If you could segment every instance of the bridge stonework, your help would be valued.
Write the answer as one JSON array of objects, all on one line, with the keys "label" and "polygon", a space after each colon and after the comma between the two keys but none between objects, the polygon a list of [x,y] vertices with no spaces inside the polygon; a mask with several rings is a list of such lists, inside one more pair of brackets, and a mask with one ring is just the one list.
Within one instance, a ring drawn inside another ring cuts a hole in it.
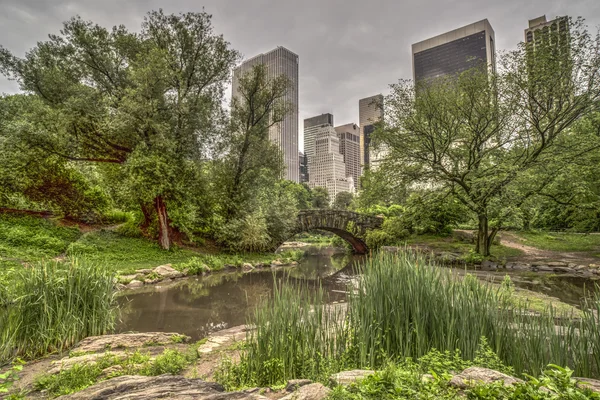
[{"label": "bridge stonework", "polygon": [[351,244],[355,253],[362,254],[367,253],[368,249],[364,241],[367,230],[380,228],[383,222],[383,218],[370,216],[349,211],[325,209],[317,209],[313,210],[303,210],[298,213],[297,225],[293,234],[296,234],[316,229],[328,231],[340,236]]}]

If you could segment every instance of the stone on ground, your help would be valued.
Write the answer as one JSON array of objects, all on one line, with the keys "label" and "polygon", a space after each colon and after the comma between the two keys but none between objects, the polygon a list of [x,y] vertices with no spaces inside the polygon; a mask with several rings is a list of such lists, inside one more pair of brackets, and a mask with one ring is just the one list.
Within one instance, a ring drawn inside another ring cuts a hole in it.
[{"label": "stone on ground", "polygon": [[155,377],[135,376],[123,376],[110,379],[96,384],[78,393],[60,397],[64,400],[141,400],[164,399],[193,400],[266,400],[266,398],[257,394],[251,393],[236,392],[226,393],[221,385],[207,382],[197,379],[190,379],[174,375],[163,375]]},{"label": "stone on ground", "polygon": [[167,265],[162,265],[157,267],[152,271],[164,278],[178,278],[184,276],[183,273],[172,268],[171,264],[165,264]]},{"label": "stone on ground", "polygon": [[480,384],[487,384],[499,381],[503,381],[505,386],[509,386],[524,381],[491,369],[476,367],[472,367],[466,369],[459,374],[454,376],[450,381],[449,384],[460,389],[465,389]]},{"label": "stone on ground", "polygon": [[144,283],[138,280],[133,280],[128,284],[127,283],[126,288],[129,289],[134,289],[142,287],[144,284]]},{"label": "stone on ground", "polygon": [[347,385],[351,384],[368,376],[374,374],[374,371],[368,370],[352,370],[348,371],[344,371],[333,375],[330,378],[331,383],[335,385]]},{"label": "stone on ground", "polygon": [[73,350],[83,352],[95,352],[113,349],[137,348],[145,346],[156,345],[163,345],[172,344],[182,340],[175,340],[176,337],[183,338],[183,341],[189,341],[189,337],[175,333],[152,332],[146,333],[118,334],[89,337],[82,340]]},{"label": "stone on ground", "polygon": [[244,341],[246,338],[246,333],[249,329],[245,324],[216,332],[208,337],[205,343],[198,347],[198,354],[200,355],[211,353],[219,349],[231,346],[237,342]]},{"label": "stone on ground", "polygon": [[582,388],[587,388],[596,393],[600,393],[600,380],[596,380],[587,378],[573,378],[578,381],[577,387]]},{"label": "stone on ground", "polygon": [[291,392],[303,386],[309,385],[313,383],[311,380],[305,379],[295,379],[293,380],[289,380],[286,385],[286,390],[287,392]]},{"label": "stone on ground", "polygon": [[313,383],[306,385],[302,386],[296,391],[280,399],[281,400],[322,400],[326,398],[331,390],[319,383]]}]

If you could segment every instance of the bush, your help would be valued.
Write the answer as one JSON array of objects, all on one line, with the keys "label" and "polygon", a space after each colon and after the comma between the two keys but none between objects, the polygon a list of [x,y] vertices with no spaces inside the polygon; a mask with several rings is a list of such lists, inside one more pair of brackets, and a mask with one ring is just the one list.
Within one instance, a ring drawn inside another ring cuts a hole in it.
[{"label": "bush", "polygon": [[219,236],[219,241],[231,249],[236,251],[259,252],[268,250],[271,244],[271,239],[268,233],[266,220],[264,216],[261,212],[256,212],[240,219],[235,219],[231,221],[221,229]]},{"label": "bush", "polygon": [[386,231],[382,230],[368,230],[365,237],[365,242],[367,246],[371,249],[377,249],[383,246],[393,245],[394,243],[393,237],[389,235]]}]

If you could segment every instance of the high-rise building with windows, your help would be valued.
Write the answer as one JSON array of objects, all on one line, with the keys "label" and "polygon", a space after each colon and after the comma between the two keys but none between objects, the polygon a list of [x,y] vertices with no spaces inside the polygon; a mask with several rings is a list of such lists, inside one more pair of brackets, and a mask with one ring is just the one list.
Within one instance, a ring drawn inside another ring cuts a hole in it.
[{"label": "high-rise building with windows", "polygon": [[335,128],[333,126],[333,115],[329,114],[322,114],[322,115],[304,120],[305,131],[305,153],[307,157],[308,167],[309,187],[323,187],[327,189],[331,201],[333,202],[338,193],[343,191],[354,193],[354,181],[353,177],[347,177],[346,172],[346,166],[344,162],[344,157],[340,152],[340,140]]},{"label": "high-rise building with windows", "polygon": [[378,94],[373,96],[365,98],[359,100],[359,115],[360,137],[360,160],[362,168],[368,168],[372,160],[370,156],[370,146],[371,140],[370,136],[374,130],[374,124],[382,120],[383,118],[383,103],[384,99],[382,94]]},{"label": "high-rise building with windows", "polygon": [[269,134],[270,139],[279,146],[283,155],[283,159],[286,169],[283,178],[299,183],[299,152],[298,147],[299,143],[298,130],[299,100],[298,94],[299,78],[299,56],[285,48],[280,46],[273,50],[256,56],[244,62],[233,71],[232,95],[237,96],[240,77],[251,70],[256,65],[262,64],[266,66],[268,78],[275,78],[282,75],[289,79],[290,85],[285,100],[290,107],[289,111],[281,122],[271,127]]},{"label": "high-rise building with windows", "polygon": [[428,80],[443,76],[458,74],[479,65],[486,65],[489,71],[495,72],[496,67],[495,50],[495,33],[488,20],[485,19],[417,43],[412,45],[413,74],[414,81]]},{"label": "high-rise building with windows", "polygon": [[305,154],[301,152],[299,152],[299,177],[300,183],[306,183],[309,181],[308,168],[307,158]]},{"label": "high-rise building with windows", "polygon": [[548,22],[544,14],[543,16],[530,20],[528,26],[525,30],[525,43],[535,43],[536,42],[541,43],[544,34],[548,35],[551,33],[559,33],[558,37],[562,38],[566,41],[568,37],[568,17],[562,16]]},{"label": "high-rise building with windows", "polygon": [[334,127],[339,139],[340,151],[344,158],[343,158],[346,168],[346,177],[352,177],[355,189],[357,190],[361,173],[360,150],[360,129],[356,124],[352,123],[336,127]]}]

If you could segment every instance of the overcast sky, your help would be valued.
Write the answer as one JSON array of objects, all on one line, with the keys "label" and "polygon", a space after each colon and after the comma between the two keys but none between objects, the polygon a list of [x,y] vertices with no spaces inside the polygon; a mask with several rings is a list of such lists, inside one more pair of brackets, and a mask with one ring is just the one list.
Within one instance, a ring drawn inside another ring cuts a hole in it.
[{"label": "overcast sky", "polygon": [[[411,44],[487,17],[495,31],[497,49],[513,49],[522,38],[529,19],[545,14],[550,19],[558,15],[583,16],[594,33],[600,24],[600,0],[317,0],[63,0],[0,0],[0,44],[14,53],[21,56],[38,42],[46,39],[49,33],[58,33],[62,22],[77,14],[107,27],[124,24],[131,30],[138,30],[144,15],[149,10],[163,8],[166,13],[205,10],[212,15],[215,31],[222,34],[246,59],[281,45],[298,54],[300,59],[300,131],[303,119],[326,112],[334,114],[336,125],[358,121],[358,99],[380,93],[387,93],[388,85],[402,78],[411,78]],[[13,93],[18,90],[15,84],[0,77],[0,92]]]}]

